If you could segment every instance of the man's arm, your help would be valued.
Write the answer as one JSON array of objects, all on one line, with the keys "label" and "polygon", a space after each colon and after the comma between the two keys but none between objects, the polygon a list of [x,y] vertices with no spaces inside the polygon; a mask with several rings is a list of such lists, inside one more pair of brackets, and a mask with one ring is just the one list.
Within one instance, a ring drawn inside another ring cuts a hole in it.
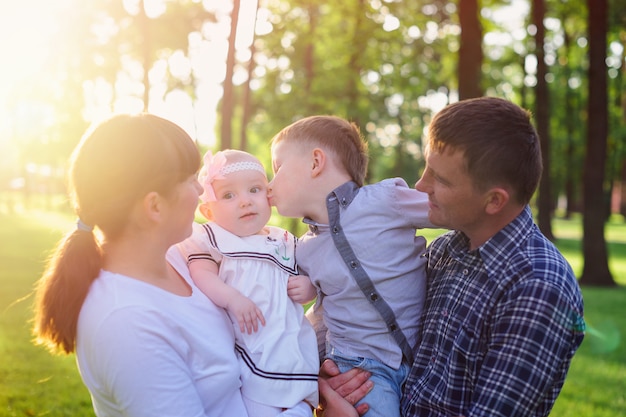
[{"label": "man's arm", "polygon": [[554,401],[564,382],[566,370],[577,345],[578,336],[571,321],[575,314],[561,290],[548,283],[535,281],[513,290],[497,308],[496,319],[492,326],[488,350],[479,375],[470,414],[474,415],[495,415],[520,416],[529,415],[539,407],[547,406],[546,398],[550,398]]}]

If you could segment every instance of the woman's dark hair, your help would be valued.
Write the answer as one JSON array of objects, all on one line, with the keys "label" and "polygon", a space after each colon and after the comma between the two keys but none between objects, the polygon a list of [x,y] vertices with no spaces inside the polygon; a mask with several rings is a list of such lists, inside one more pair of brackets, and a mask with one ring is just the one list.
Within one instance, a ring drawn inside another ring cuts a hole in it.
[{"label": "woman's dark hair", "polygon": [[196,145],[184,130],[172,122],[150,114],[135,115],[117,115],[89,129],[83,137],[71,156],[68,180],[68,189],[75,211],[80,221],[79,227],[65,236],[57,245],[36,288],[34,331],[37,343],[45,345],[53,351],[73,352],[75,348],[76,330],[79,313],[90,286],[100,272],[102,260],[101,248],[98,240],[90,228],[95,226],[107,240],[113,240],[121,234],[127,225],[131,208],[148,193],[154,191],[168,197],[175,186],[198,171],[200,164],[200,155]]}]

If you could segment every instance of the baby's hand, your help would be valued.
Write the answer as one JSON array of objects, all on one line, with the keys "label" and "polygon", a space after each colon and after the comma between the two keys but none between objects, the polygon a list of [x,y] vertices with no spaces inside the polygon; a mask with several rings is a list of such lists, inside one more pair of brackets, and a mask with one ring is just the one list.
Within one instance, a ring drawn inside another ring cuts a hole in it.
[{"label": "baby's hand", "polygon": [[260,322],[264,327],[266,323],[263,314],[253,301],[242,295],[240,295],[231,299],[226,308],[229,313],[237,320],[241,332],[250,334],[258,331],[258,322]]},{"label": "baby's hand", "polygon": [[301,304],[305,304],[312,300],[316,297],[317,293],[316,289],[311,282],[309,277],[305,275],[297,275],[295,276],[290,276],[288,280],[287,291],[289,297],[294,301]]}]

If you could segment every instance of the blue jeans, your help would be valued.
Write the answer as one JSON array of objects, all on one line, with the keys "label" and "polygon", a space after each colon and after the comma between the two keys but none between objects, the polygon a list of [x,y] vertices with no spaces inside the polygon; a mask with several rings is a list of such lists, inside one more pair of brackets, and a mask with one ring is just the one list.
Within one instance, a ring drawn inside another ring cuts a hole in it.
[{"label": "blue jeans", "polygon": [[402,393],[402,388],[408,374],[409,368],[408,364],[403,362],[398,370],[396,370],[376,360],[367,358],[346,356],[333,347],[327,347],[327,353],[326,357],[334,361],[338,366],[341,372],[345,372],[356,367],[369,371],[372,375],[370,379],[374,384],[373,389],[357,404],[366,403],[369,405],[369,411],[363,416],[368,417],[400,417],[400,401]]}]

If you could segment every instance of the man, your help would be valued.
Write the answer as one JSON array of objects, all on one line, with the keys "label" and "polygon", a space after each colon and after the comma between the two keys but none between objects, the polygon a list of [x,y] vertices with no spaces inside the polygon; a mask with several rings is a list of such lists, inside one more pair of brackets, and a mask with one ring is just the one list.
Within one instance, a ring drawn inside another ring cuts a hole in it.
[{"label": "man", "polygon": [[[528,204],[537,187],[542,171],[540,144],[528,112],[503,99],[485,97],[458,102],[446,107],[434,117],[428,129],[426,169],[415,188],[429,194],[429,218],[432,224],[452,230],[433,241],[427,251],[427,295],[413,364],[404,387],[401,410],[405,417],[547,416],[561,390],[572,358],[584,338],[583,301],[576,279],[566,260],[542,234],[534,223]],[[326,363],[321,377],[334,388],[339,386],[337,371]],[[344,394],[344,403],[355,404],[354,394]]]}]

